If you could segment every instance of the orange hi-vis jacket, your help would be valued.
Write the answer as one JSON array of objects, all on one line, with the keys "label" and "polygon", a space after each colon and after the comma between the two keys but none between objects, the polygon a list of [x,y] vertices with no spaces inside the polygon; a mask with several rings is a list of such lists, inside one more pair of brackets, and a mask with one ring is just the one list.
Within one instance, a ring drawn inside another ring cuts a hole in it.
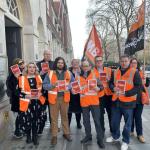
[{"label": "orange hi-vis jacket", "polygon": [[[107,82],[101,81],[103,85],[104,88],[105,89],[99,92],[99,97],[104,97],[102,96],[107,95],[108,96],[113,94],[109,87],[109,83]],[[111,68],[105,67],[104,68],[103,72],[106,73],[106,76],[109,80],[111,77],[112,72]],[[95,68],[93,68],[97,71],[99,71]],[[99,75],[100,76],[100,72]],[[99,77],[99,78],[100,78],[101,77]]]},{"label": "orange hi-vis jacket", "polygon": [[[50,104],[55,104],[56,102],[58,90],[57,87],[54,88],[48,91],[48,100]],[[48,74],[49,74],[50,83],[52,84],[56,84],[58,80],[57,77],[56,72],[52,70],[50,70]],[[71,80],[71,73],[67,70],[65,73],[64,80],[66,81],[66,85],[70,85],[69,84]],[[64,92],[64,102],[69,103],[70,99],[70,92],[71,91],[67,90],[65,91]]]},{"label": "orange hi-vis jacket", "polygon": [[[22,93],[27,94],[31,94],[31,89],[29,84],[28,77],[26,76],[20,76],[19,79],[19,88],[20,88]],[[20,111],[26,112],[28,108],[30,101],[30,99],[24,98],[20,98]],[[41,91],[42,87],[42,80],[40,76],[41,75],[35,75],[36,82],[37,84],[36,86],[39,91]],[[42,105],[43,104],[45,103],[45,98],[41,95],[39,98],[39,99]]]},{"label": "orange hi-vis jacket", "polygon": [[[114,84],[116,88],[117,84],[116,86],[118,80],[124,80],[126,83],[125,88],[125,92],[131,90],[134,86],[134,85],[133,81],[136,70],[137,69],[129,68],[125,73],[125,74],[121,76],[121,72],[120,69],[115,70],[114,75]],[[118,99],[119,101],[124,102],[131,102],[136,101],[136,99],[137,95],[132,96],[128,97],[124,95],[119,95],[115,92],[114,92],[112,97],[112,101],[114,101]]]},{"label": "orange hi-vis jacket", "polygon": [[88,80],[93,79],[98,79],[99,76],[98,73],[93,70],[92,70],[88,77],[86,79],[82,76],[80,76],[80,82],[79,80],[81,88],[80,95],[80,101],[81,107],[87,107],[91,105],[99,105],[99,92],[95,91],[94,93],[90,93],[88,90]]}]

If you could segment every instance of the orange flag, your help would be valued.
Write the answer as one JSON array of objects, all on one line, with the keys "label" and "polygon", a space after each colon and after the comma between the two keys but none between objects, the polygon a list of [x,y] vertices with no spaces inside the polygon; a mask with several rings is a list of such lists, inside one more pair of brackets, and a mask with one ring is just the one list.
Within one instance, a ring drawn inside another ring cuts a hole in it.
[{"label": "orange flag", "polygon": [[97,33],[97,31],[95,25],[93,25],[93,26],[88,39],[85,45],[84,49],[84,53],[82,59],[82,60],[87,59],[90,63],[94,65],[94,60],[95,56],[102,56],[103,54],[103,52],[101,42]]}]

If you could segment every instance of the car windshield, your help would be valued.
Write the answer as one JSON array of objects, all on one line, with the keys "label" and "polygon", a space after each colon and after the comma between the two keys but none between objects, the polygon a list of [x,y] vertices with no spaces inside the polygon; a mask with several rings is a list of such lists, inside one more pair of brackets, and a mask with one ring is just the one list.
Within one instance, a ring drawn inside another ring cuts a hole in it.
[{"label": "car windshield", "polygon": [[147,66],[145,69],[146,71],[150,71],[150,66]]}]

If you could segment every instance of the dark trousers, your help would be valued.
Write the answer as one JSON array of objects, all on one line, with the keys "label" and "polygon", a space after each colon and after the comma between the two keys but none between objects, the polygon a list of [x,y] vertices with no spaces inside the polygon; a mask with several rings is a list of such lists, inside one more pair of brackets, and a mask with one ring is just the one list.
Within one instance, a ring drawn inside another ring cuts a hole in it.
[{"label": "dark trousers", "polygon": [[100,120],[100,110],[99,106],[89,106],[87,107],[82,107],[83,117],[83,122],[85,129],[85,133],[87,137],[91,137],[92,136],[91,131],[90,115],[90,111],[91,111],[94,122],[97,135],[97,140],[100,141],[98,140],[103,140],[104,135],[103,131],[101,127]]},{"label": "dark trousers", "polygon": [[39,110],[41,109],[39,109],[40,107],[39,100],[31,100],[30,104],[29,105],[28,109],[26,113],[26,130],[27,136],[32,134],[33,136],[36,135],[37,135],[38,127],[38,120],[41,115],[41,112]]},{"label": "dark trousers", "polygon": [[123,129],[122,136],[123,137],[122,141],[128,144],[129,144],[130,138],[130,134],[132,122],[133,112],[133,108],[128,108],[116,107],[112,107],[112,118],[111,122],[112,128],[112,136],[114,139],[118,139],[120,136],[120,124],[122,116],[124,117],[125,124]]},{"label": "dark trousers", "polygon": [[21,133],[23,129],[22,125],[23,127],[23,120],[22,122],[23,118],[23,114],[25,113],[19,111],[16,118],[15,123],[15,134]]},{"label": "dark trousers", "polygon": [[105,108],[107,113],[109,124],[110,132],[112,132],[111,121],[111,115],[112,101],[112,96],[108,96],[107,95],[103,96],[100,100],[100,110],[101,112],[100,113],[101,117],[100,115],[100,120],[102,128],[102,129],[105,133],[105,123],[104,118],[105,110]]},{"label": "dark trousers", "polygon": [[132,123],[131,132],[134,132],[134,126],[136,126],[137,137],[138,136],[143,135],[142,120],[143,105],[144,104],[137,104],[135,109],[134,107],[133,114],[133,119]]},{"label": "dark trousers", "polygon": [[[75,113],[76,119],[77,126],[78,125],[80,125],[81,117],[81,113]],[[73,114],[69,112],[68,115],[69,126],[70,126],[72,115]]]}]

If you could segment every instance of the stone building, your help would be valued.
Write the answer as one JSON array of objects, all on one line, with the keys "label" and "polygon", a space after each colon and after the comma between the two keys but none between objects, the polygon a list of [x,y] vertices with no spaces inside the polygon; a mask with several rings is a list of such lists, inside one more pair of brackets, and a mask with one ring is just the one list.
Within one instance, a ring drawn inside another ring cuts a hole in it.
[{"label": "stone building", "polygon": [[[7,136],[7,131],[8,123],[10,123],[11,118],[11,114],[9,110],[9,102],[5,92],[6,88],[5,83],[8,73],[9,68],[12,64],[13,59],[17,57],[23,58],[26,62],[33,61],[38,61],[42,59],[43,55],[43,51],[46,49],[50,49],[53,53],[53,58],[56,58],[58,56],[63,56],[68,64],[69,64],[73,56],[72,40],[71,35],[69,20],[67,7],[66,0],[0,0],[0,130],[5,132]],[[2,131],[0,134],[0,141],[5,138]]]}]

